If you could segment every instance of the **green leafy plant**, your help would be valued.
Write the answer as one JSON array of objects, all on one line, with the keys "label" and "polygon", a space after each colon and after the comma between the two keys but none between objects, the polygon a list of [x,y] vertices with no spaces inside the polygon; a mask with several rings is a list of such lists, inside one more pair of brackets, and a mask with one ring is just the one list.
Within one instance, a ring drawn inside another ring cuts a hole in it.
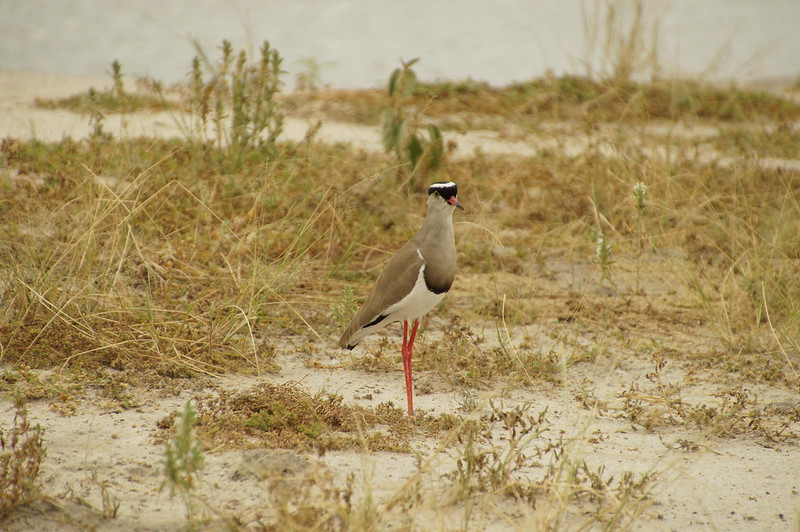
[{"label": "green leafy plant", "polygon": [[637,242],[636,257],[636,286],[635,290],[638,294],[640,290],[642,256],[644,251],[646,230],[645,232],[646,198],[648,186],[642,182],[638,182],[633,185],[632,189],[636,205],[637,214],[636,227]]},{"label": "green leafy plant", "polygon": [[275,144],[283,129],[284,115],[276,97],[283,84],[280,79],[283,57],[266,41],[261,45],[259,62],[250,65],[245,49],[235,52],[229,40],[224,40],[221,47],[222,57],[218,63],[212,64],[196,42],[198,54],[192,61],[189,104],[194,122],[193,131],[207,137],[209,128],[212,124],[217,146],[227,148],[227,154],[239,166],[247,153],[256,150],[263,155],[274,151]]},{"label": "green leafy plant", "polygon": [[187,508],[187,519],[192,523],[196,522],[197,514],[199,509],[196,492],[204,465],[204,456],[200,442],[195,439],[194,426],[197,420],[197,412],[191,401],[187,401],[182,411],[176,419],[176,435],[165,444],[164,457],[164,479],[160,489],[169,488],[171,497],[177,493],[182,497]]},{"label": "green leafy plant", "polygon": [[104,130],[103,125],[105,118],[100,101],[100,97],[94,88],[90,88],[88,92],[89,112],[89,125],[91,129],[89,136],[93,141],[107,141],[112,140],[113,136]]},{"label": "green leafy plant", "polygon": [[601,272],[601,281],[606,280],[612,282],[611,276],[612,254],[612,247],[606,238],[602,233],[598,232],[592,237],[595,244],[595,262],[600,266]]},{"label": "green leafy plant", "polygon": [[427,124],[424,128],[428,134],[421,134],[423,113],[413,105],[413,96],[417,87],[417,75],[411,67],[420,59],[416,58],[406,62],[402,60],[402,67],[395,69],[389,78],[388,91],[391,107],[383,112],[382,119],[382,138],[384,150],[388,153],[394,152],[400,168],[407,169],[412,177],[417,170],[438,168],[441,164],[444,152],[444,145],[440,128],[434,124]]},{"label": "green leafy plant", "polygon": [[355,313],[357,309],[357,303],[352,286],[346,286],[343,290],[337,305],[333,306],[332,311],[333,318],[338,329],[343,329]]}]

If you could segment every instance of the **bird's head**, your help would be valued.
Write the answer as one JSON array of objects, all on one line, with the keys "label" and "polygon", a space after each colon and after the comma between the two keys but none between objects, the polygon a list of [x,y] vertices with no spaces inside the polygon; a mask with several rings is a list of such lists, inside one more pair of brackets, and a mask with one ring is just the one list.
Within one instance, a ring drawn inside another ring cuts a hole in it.
[{"label": "bird's head", "polygon": [[457,185],[453,182],[436,182],[431,185],[428,190],[428,203],[429,207],[436,205],[440,205],[444,206],[444,204],[462,209],[463,211],[464,207],[457,198]]}]

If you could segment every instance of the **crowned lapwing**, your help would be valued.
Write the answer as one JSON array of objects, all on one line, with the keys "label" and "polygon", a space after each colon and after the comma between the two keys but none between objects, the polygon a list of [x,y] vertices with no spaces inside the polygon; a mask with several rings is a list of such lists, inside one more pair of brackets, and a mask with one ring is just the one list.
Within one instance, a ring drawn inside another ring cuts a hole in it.
[{"label": "crowned lapwing", "polygon": [[[452,215],[457,207],[464,210],[457,197],[457,185],[452,182],[436,182],[428,188],[427,213],[424,223],[415,236],[390,259],[363,306],[356,314],[339,340],[339,347],[352,349],[367,336],[394,322],[403,321],[403,336],[402,357],[404,368],[407,396],[408,414],[413,416],[412,352],[420,318],[434,308],[443,298],[452,285],[457,267]],[[413,323],[409,337],[408,331],[410,322]]]}]

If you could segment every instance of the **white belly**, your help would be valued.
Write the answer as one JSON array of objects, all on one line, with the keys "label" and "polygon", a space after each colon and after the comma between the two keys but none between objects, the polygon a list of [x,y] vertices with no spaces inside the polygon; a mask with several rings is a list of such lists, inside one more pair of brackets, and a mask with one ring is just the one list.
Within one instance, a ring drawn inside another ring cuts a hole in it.
[{"label": "white belly", "polygon": [[413,321],[425,315],[443,300],[445,293],[437,294],[430,291],[427,287],[424,278],[424,264],[420,270],[416,283],[411,292],[404,298],[387,309],[385,313],[391,321]]}]

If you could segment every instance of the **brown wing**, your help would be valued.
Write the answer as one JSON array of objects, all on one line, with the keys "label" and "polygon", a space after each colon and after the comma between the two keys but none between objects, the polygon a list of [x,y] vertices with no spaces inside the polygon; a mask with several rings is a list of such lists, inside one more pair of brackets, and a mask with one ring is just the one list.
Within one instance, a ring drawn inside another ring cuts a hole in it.
[{"label": "brown wing", "polygon": [[339,346],[343,348],[348,347],[352,348],[358,342],[352,343],[353,339],[361,328],[374,322],[380,317],[385,310],[405,297],[413,288],[419,275],[419,271],[424,262],[418,253],[417,244],[412,240],[402,247],[390,260],[376,282],[372,290],[364,304],[354,317],[342,335],[339,341]]}]

